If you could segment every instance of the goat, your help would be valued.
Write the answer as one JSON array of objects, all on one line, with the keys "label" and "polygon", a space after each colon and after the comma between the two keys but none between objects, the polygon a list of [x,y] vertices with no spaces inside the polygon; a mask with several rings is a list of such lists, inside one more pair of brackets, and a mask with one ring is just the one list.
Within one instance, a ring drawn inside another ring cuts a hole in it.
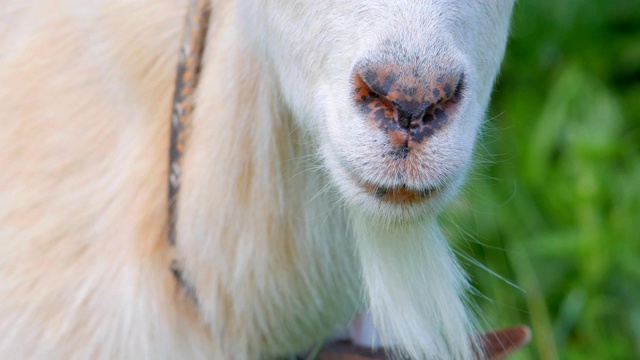
[{"label": "goat", "polygon": [[[472,359],[476,348],[475,323],[466,303],[467,281],[434,218],[461,186],[505,48],[513,0],[456,1],[452,0],[213,0],[192,121],[181,163],[181,187],[176,201],[175,248],[167,242],[167,184],[171,102],[187,2],[179,0],[26,0],[0,3],[0,108],[2,120],[0,167],[0,358],[187,358],[240,359],[276,358],[302,353],[344,328],[357,311],[370,311],[383,345],[402,355],[418,359]],[[168,268],[175,257],[181,266],[181,284]],[[197,300],[184,294],[188,286]]]}]

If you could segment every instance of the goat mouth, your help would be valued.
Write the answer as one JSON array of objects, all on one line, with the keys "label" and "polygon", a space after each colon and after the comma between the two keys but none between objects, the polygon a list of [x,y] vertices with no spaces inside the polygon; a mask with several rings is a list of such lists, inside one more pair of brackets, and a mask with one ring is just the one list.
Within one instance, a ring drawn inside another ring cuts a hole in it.
[{"label": "goat mouth", "polygon": [[370,194],[375,197],[386,202],[402,204],[403,203],[413,203],[425,200],[433,196],[437,191],[439,190],[433,187],[428,187],[420,189],[416,189],[410,188],[405,185],[390,187],[377,185],[367,182],[362,185],[365,190]]},{"label": "goat mouth", "polygon": [[438,186],[428,185],[421,187],[410,186],[404,183],[389,185],[384,185],[362,179],[355,175],[355,171],[345,162],[340,162],[342,166],[352,183],[358,187],[364,193],[382,202],[400,205],[406,205],[415,204],[429,200],[435,197],[448,187],[445,186]]}]

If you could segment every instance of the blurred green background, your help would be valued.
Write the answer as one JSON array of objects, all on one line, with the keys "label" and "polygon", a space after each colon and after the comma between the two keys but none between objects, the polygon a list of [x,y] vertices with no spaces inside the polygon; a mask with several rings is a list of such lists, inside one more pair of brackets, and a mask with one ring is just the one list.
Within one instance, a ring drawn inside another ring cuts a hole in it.
[{"label": "blurred green background", "polygon": [[510,42],[477,156],[477,165],[462,197],[444,217],[448,233],[463,256],[475,259],[481,266],[468,259],[465,266],[471,273],[485,327],[498,327],[521,323],[530,324],[534,334],[533,342],[514,359],[640,359],[640,0],[521,0],[516,5]]}]

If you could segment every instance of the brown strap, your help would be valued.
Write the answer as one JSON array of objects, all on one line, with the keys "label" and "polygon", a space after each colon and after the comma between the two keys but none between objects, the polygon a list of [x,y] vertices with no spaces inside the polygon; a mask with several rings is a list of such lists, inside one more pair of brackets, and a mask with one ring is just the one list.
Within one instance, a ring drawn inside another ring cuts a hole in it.
[{"label": "brown strap", "polygon": [[[526,345],[530,341],[531,335],[530,330],[525,326],[520,326],[487,332],[479,336],[480,340],[485,356],[482,360],[499,360],[503,359],[510,354]],[[383,349],[372,349],[357,346],[349,342],[337,342],[325,346],[321,351],[317,359],[320,360],[388,360],[393,358]]]},{"label": "brown strap", "polygon": [[[175,245],[176,239],[176,226],[177,214],[176,207],[177,197],[180,187],[180,178],[181,174],[180,161],[184,149],[194,107],[194,95],[199,75],[210,13],[210,5],[208,0],[189,0],[185,22],[185,26],[181,45],[176,77],[171,118],[171,127],[169,157],[168,221],[168,240],[171,245]],[[198,306],[197,296],[193,287],[184,278],[181,267],[178,261],[174,259],[170,265],[170,269],[186,294]]]},{"label": "brown strap", "polygon": [[181,174],[180,161],[183,152],[194,107],[194,94],[198,78],[210,12],[209,0],[189,0],[183,37],[181,44],[173,101],[173,105],[171,117],[171,129],[169,159],[169,179],[168,204],[169,220],[168,239],[171,244],[175,246],[176,201],[180,185],[180,178]]}]

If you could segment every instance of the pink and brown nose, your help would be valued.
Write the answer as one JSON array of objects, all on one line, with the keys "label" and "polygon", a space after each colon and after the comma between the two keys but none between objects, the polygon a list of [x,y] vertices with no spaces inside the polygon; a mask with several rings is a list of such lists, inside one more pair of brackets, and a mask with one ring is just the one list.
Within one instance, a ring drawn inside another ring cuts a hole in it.
[{"label": "pink and brown nose", "polygon": [[363,113],[369,123],[385,132],[393,149],[392,156],[403,159],[407,157],[412,147],[417,145],[442,128],[447,124],[456,110],[464,89],[464,74],[460,72],[453,72],[430,74],[426,76],[417,76],[416,71],[393,64],[380,66],[361,66],[356,68],[353,85],[356,105]]}]

